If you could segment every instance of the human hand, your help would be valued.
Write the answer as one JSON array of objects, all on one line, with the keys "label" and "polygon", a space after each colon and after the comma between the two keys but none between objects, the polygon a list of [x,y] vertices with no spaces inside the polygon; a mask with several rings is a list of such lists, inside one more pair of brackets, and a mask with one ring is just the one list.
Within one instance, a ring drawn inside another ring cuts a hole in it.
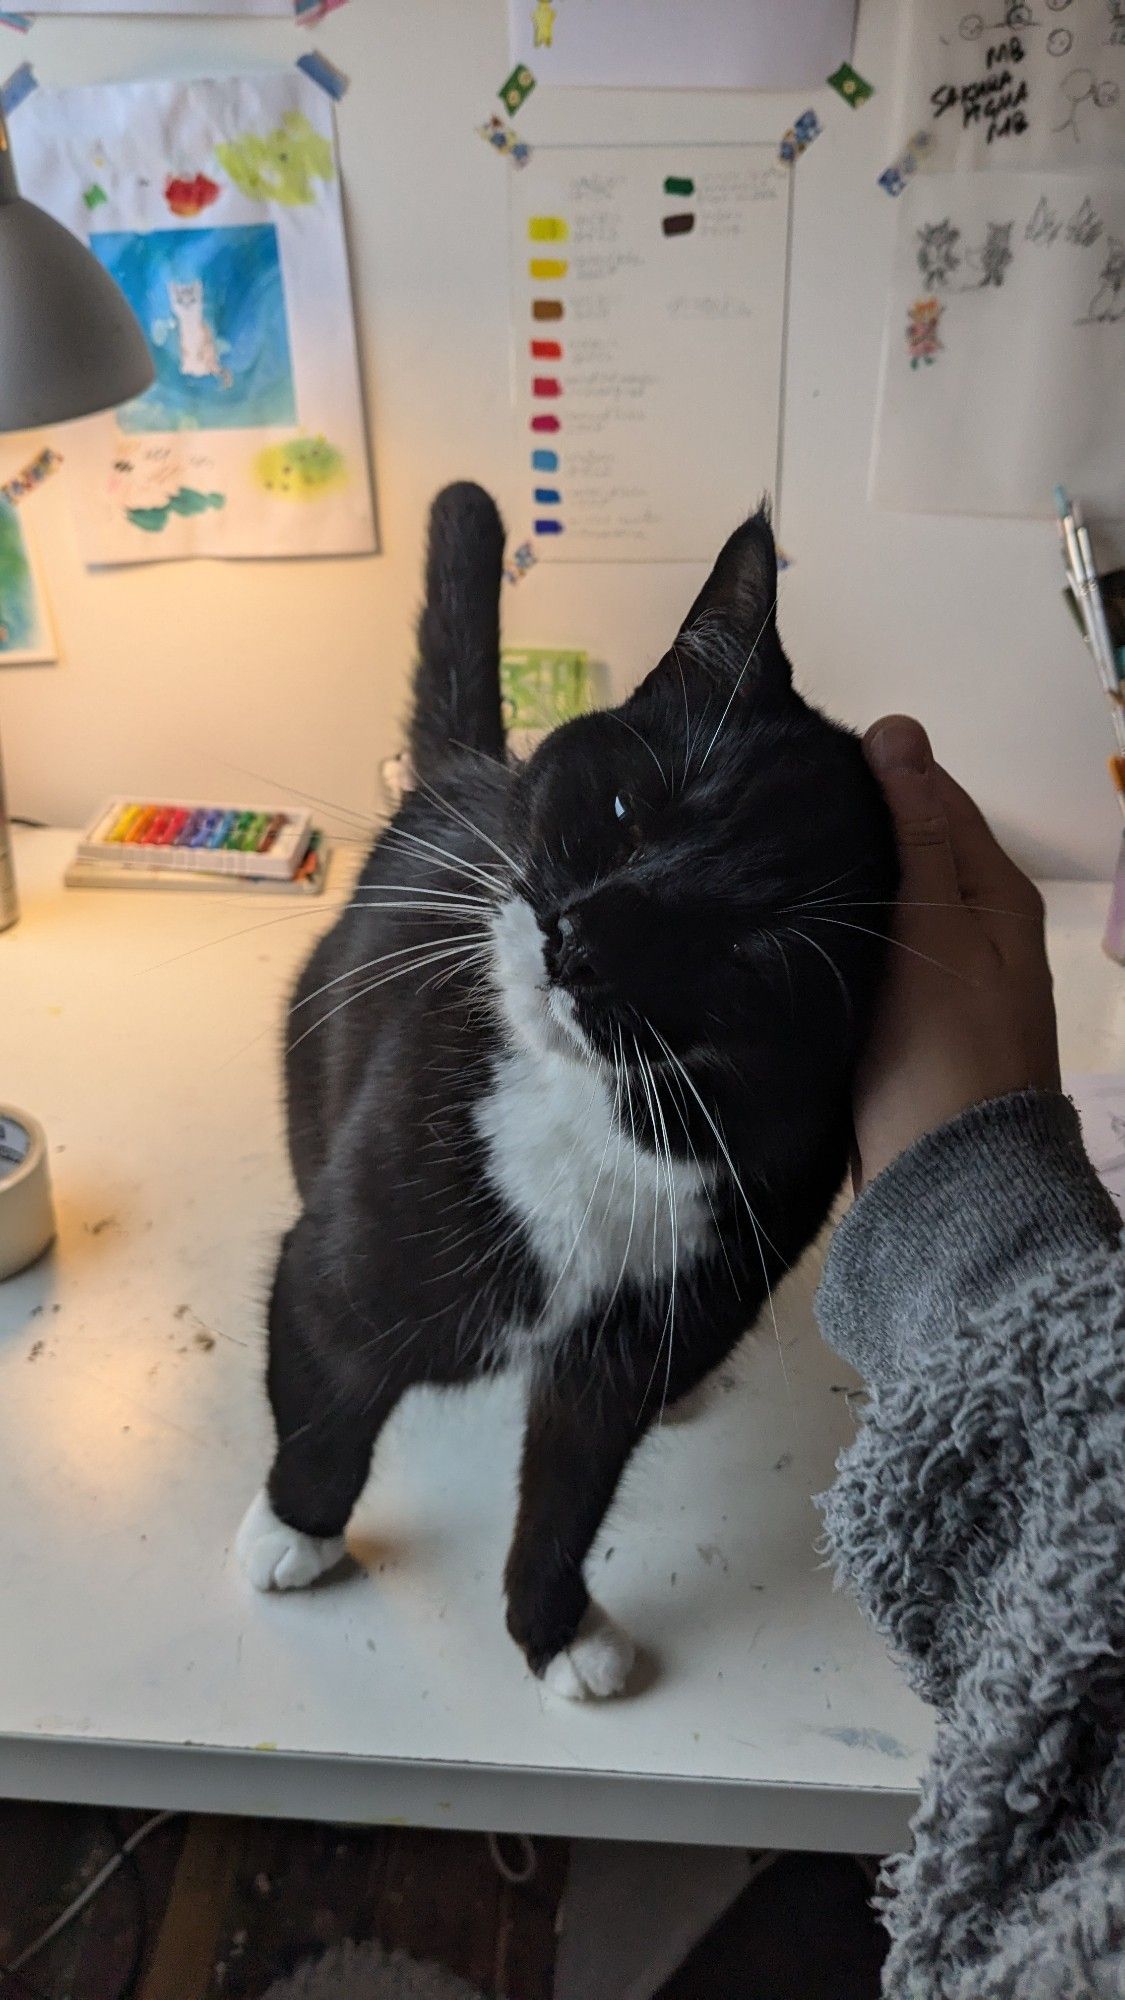
[{"label": "human hand", "polygon": [[885,987],[855,1085],[853,1181],[857,1192],[914,1141],[976,1103],[1028,1087],[1059,1088],[1060,1076],[1052,984],[1044,946],[1042,900],[1034,886],[1000,848],[973,800],[934,760],[924,729],[912,718],[889,715],[872,726],[864,740],[865,754],[891,808],[899,849],[901,878]]}]

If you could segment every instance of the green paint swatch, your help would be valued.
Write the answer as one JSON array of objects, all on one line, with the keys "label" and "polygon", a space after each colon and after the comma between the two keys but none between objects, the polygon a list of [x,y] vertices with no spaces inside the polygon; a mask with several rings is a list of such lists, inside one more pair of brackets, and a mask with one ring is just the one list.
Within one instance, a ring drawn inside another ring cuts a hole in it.
[{"label": "green paint swatch", "polygon": [[663,186],[665,195],[690,196],[695,192],[695,184],[691,178],[670,176],[665,178]]}]

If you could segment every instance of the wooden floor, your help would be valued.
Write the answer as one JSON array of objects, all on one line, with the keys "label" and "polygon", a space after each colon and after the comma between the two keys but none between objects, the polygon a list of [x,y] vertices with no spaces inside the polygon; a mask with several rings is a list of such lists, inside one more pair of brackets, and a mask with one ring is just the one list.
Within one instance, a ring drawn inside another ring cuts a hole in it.
[{"label": "wooden floor", "polygon": [[[294,1822],[179,1817],[153,1833],[72,1925],[19,1974],[0,1974],[0,2000],[253,2000],[274,1980],[337,1939],[371,1937],[453,1970],[495,2000],[551,2000],[556,1945],[556,1921],[566,1881],[568,1843],[537,1839],[535,1877],[520,1887],[501,1879],[484,1836],[390,1828],[337,1828]],[[849,1857],[786,1855],[748,1889],[663,1991],[665,2000],[876,2000],[883,1941],[868,1907],[871,1885]],[[0,1968],[77,1895],[144,1815],[0,1802]]]}]

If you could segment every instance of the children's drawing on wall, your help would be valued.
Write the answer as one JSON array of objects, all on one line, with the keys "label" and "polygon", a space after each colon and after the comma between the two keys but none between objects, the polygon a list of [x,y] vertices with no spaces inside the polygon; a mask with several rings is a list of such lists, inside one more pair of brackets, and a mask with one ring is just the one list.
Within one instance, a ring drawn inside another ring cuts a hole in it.
[{"label": "children's drawing on wall", "polygon": [[48,662],[57,657],[37,571],[33,564],[19,507],[0,495],[0,666]]},{"label": "children's drawing on wall", "polygon": [[152,387],[120,412],[124,431],[244,429],[295,424],[297,413],[277,230],[271,223],[246,226],[91,234],[91,247],[126,295],[147,335],[157,375]]},{"label": "children's drawing on wall", "polygon": [[992,0],[966,11],[962,0],[910,0],[910,24],[903,52],[904,67],[900,109],[900,137],[926,130],[935,142],[926,164],[936,170],[948,168],[1076,167],[1122,161],[1125,151],[1117,110],[1125,87],[1125,32],[1125,0]]},{"label": "children's drawing on wall", "polygon": [[933,363],[942,347],[938,330],[943,308],[942,302],[935,297],[916,300],[910,307],[907,316],[907,349],[910,366],[914,370]]},{"label": "children's drawing on wall", "polygon": [[1116,433],[1104,416],[1119,400],[1125,320],[1125,177],[1023,173],[918,175],[902,196],[887,313],[871,482],[872,498],[879,504],[907,510],[1051,516],[1055,465],[1107,519],[1125,518]]},{"label": "children's drawing on wall", "polygon": [[[374,549],[374,527],[330,100],[297,70],[272,75],[186,83],[145,83],[35,92],[16,113],[22,177],[28,193],[87,241],[128,298],[145,332],[156,373],[150,389],[115,413],[83,424],[67,457],[80,533],[90,563],[149,561],[195,554],[248,556],[350,553]],[[102,197],[91,207],[92,174]]]},{"label": "children's drawing on wall", "polygon": [[1098,288],[1090,302],[1087,314],[1075,324],[1090,324],[1100,322],[1115,322],[1125,316],[1125,241],[1110,235],[1104,263],[1099,274]]}]

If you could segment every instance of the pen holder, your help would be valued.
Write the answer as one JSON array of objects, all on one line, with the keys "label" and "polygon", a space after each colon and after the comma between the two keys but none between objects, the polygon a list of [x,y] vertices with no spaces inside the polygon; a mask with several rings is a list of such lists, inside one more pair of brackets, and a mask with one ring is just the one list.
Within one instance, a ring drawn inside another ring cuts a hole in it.
[{"label": "pen holder", "polygon": [[1125,964],[1125,833],[1122,834],[1103,944],[1103,949],[1110,958],[1121,964]]}]

